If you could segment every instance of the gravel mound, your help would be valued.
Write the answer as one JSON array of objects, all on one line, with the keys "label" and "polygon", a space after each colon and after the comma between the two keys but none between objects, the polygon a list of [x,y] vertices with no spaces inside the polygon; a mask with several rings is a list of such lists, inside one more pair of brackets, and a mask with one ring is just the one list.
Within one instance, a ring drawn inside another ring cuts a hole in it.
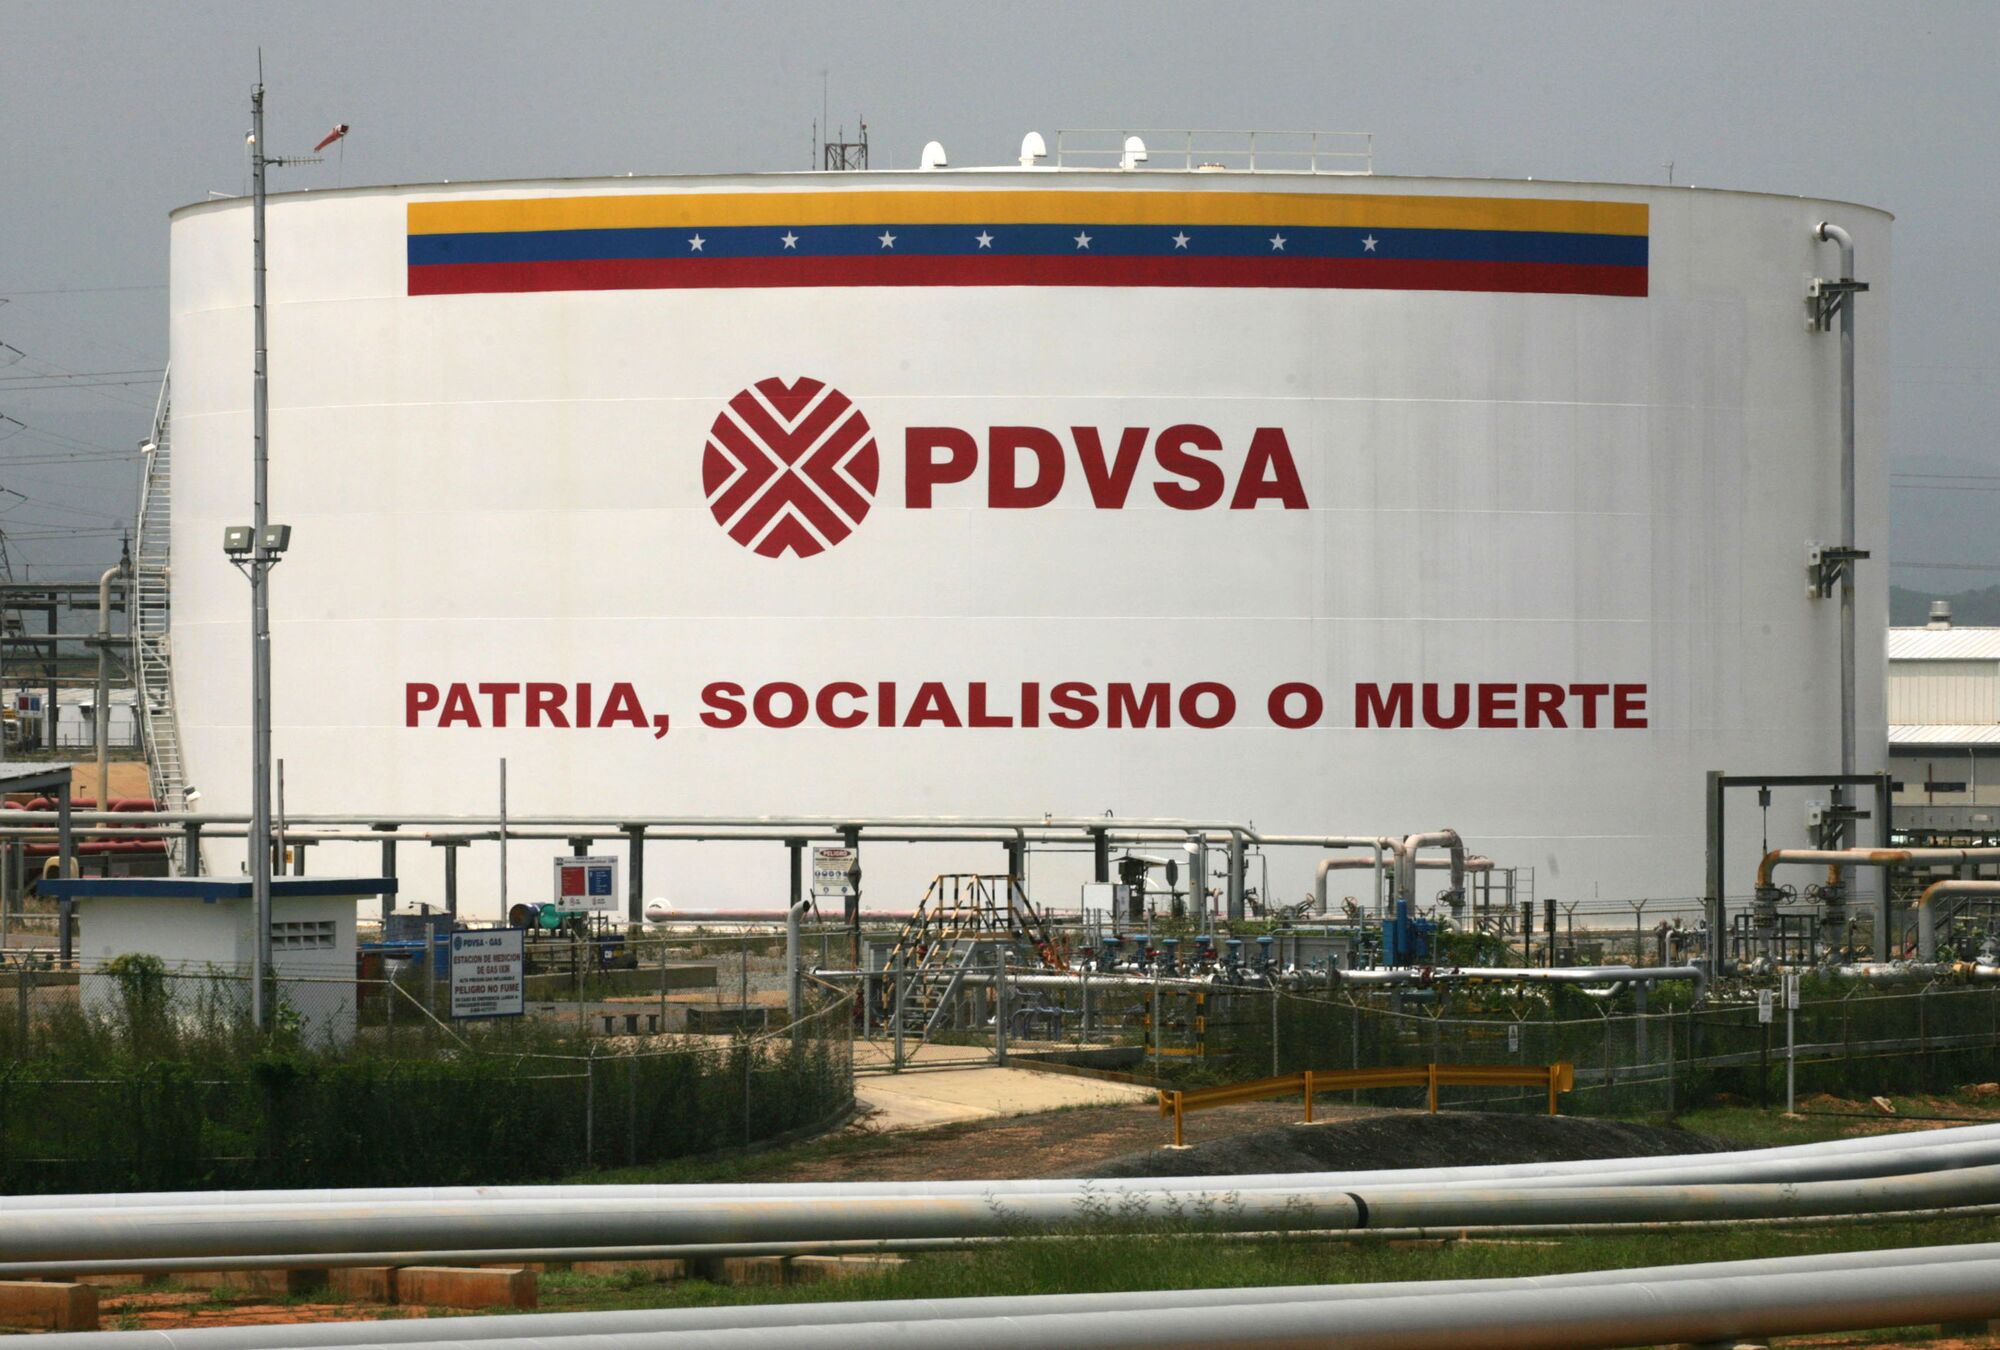
[{"label": "gravel mound", "polygon": [[1330,1171],[1355,1171],[1598,1159],[1729,1151],[1742,1145],[1676,1128],[1577,1117],[1453,1112],[1392,1114],[1313,1125],[1300,1124],[1232,1136],[1180,1150],[1158,1149],[1111,1158],[1083,1175],[1106,1178],[1199,1175],[1240,1175]]}]

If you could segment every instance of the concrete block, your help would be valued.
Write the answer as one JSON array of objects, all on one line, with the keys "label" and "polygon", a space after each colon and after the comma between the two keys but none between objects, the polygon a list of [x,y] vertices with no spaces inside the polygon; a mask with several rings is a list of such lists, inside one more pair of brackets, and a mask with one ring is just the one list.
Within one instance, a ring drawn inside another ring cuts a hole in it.
[{"label": "concrete block", "polygon": [[399,1304],[470,1309],[501,1308],[532,1310],[538,1305],[537,1275],[521,1267],[495,1269],[411,1266],[399,1268],[395,1273],[396,1297]]},{"label": "concrete block", "polygon": [[37,1328],[54,1331],[94,1331],[98,1329],[98,1295],[94,1288],[82,1283],[0,1280],[0,1325]]},{"label": "concrete block", "polygon": [[268,1269],[183,1272],[171,1277],[178,1283],[188,1288],[214,1290],[233,1290],[276,1297],[295,1297],[327,1286],[329,1272],[323,1268]]},{"label": "concrete block", "polygon": [[570,1268],[575,1274],[601,1276],[616,1276],[637,1272],[651,1275],[656,1283],[687,1278],[687,1263],[678,1259],[647,1260],[580,1261],[572,1263]]},{"label": "concrete block", "polygon": [[75,1276],[75,1281],[98,1288],[116,1288],[135,1289],[145,1284],[150,1277],[145,1275],[128,1273],[100,1273]]},{"label": "concrete block", "polygon": [[328,1286],[334,1299],[345,1302],[365,1302],[392,1303],[396,1301],[395,1268],[386,1266],[335,1268],[328,1273]]},{"label": "concrete block", "polygon": [[784,1282],[786,1258],[774,1256],[698,1257],[688,1264],[692,1276],[717,1284],[734,1285],[778,1285]]},{"label": "concrete block", "polygon": [[811,1284],[885,1274],[905,1265],[905,1258],[880,1254],[861,1254],[844,1256],[804,1255],[788,1258],[784,1281],[789,1284]]}]

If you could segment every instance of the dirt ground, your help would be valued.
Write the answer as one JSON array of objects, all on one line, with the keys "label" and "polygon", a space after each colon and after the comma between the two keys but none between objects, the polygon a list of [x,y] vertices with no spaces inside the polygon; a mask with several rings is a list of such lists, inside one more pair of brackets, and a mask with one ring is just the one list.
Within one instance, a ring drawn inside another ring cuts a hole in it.
[{"label": "dirt ground", "polygon": [[[999,1179],[1090,1175],[1090,1170],[1120,1157],[1171,1142],[1171,1121],[1161,1119],[1155,1105],[1132,1105],[1083,1108],[947,1126],[918,1133],[879,1136],[867,1146],[792,1163],[760,1179],[775,1181],[871,1181]],[[1241,1133],[1275,1128],[1299,1120],[1298,1103],[1248,1103],[1185,1118],[1187,1139],[1216,1141]],[[1315,1111],[1334,1119],[1382,1113],[1373,1110],[1320,1106]]]},{"label": "dirt ground", "polygon": [[1734,1144],[1680,1129],[1578,1117],[1456,1112],[1434,1115],[1416,1113],[1337,1121],[1322,1126],[1291,1123],[1176,1150],[1150,1149],[1127,1154],[1092,1166],[1086,1174],[1095,1177],[1141,1177],[1257,1174],[1314,1171],[1354,1171],[1650,1156],[1725,1151]]}]

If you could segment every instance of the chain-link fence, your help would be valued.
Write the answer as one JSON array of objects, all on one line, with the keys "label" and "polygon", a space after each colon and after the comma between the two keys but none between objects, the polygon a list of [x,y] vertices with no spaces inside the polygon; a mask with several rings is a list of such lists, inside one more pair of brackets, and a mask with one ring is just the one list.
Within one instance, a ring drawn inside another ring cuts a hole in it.
[{"label": "chain-link fence", "polygon": [[769,1018],[719,1031],[627,1034],[622,1011],[608,1025],[590,998],[549,1011],[531,996],[526,1016],[451,1023],[447,982],[415,968],[373,979],[280,977],[270,983],[274,1030],[259,1034],[249,1020],[250,981],[231,972],[169,972],[142,957],[71,971],[16,967],[0,973],[0,1100],[0,1190],[10,1193],[329,1185],[466,1184],[545,1179],[589,1168],[634,1166],[763,1141],[836,1120],[853,1103],[852,997],[815,986],[799,1019],[787,1023],[782,998]]},{"label": "chain-link fence", "polygon": [[[1245,998],[1238,1015],[1210,1025],[1206,1072],[1224,1080],[1303,1070],[1449,1063],[1530,1065],[1566,1061],[1576,1066],[1576,1086],[1564,1109],[1591,1114],[1671,1113],[1726,1099],[1757,1105],[1783,1104],[1787,1033],[1783,1007],[1764,1023],[1756,1001],[1723,1001],[1638,1014],[1582,997],[1524,998],[1474,1011],[1407,1001],[1400,1009],[1387,1000],[1283,993],[1273,1019],[1268,994],[1253,1012]],[[2000,1076],[2000,986],[1933,985],[1895,989],[1852,985],[1809,988],[1791,1030],[1797,1093],[1860,1096],[1943,1090]],[[1443,1089],[1440,1105],[1544,1109],[1543,1094],[1512,1089]],[[1381,1104],[1409,1104],[1408,1094],[1382,1093],[1359,1098]]]}]

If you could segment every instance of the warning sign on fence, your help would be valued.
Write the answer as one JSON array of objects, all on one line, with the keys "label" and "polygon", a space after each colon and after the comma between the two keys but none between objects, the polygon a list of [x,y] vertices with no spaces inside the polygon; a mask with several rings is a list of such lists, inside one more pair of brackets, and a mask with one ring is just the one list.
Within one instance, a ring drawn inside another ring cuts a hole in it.
[{"label": "warning sign on fence", "polygon": [[524,930],[515,928],[455,933],[451,938],[450,991],[451,1017],[456,1018],[485,1018],[522,1015],[524,1011]]}]

